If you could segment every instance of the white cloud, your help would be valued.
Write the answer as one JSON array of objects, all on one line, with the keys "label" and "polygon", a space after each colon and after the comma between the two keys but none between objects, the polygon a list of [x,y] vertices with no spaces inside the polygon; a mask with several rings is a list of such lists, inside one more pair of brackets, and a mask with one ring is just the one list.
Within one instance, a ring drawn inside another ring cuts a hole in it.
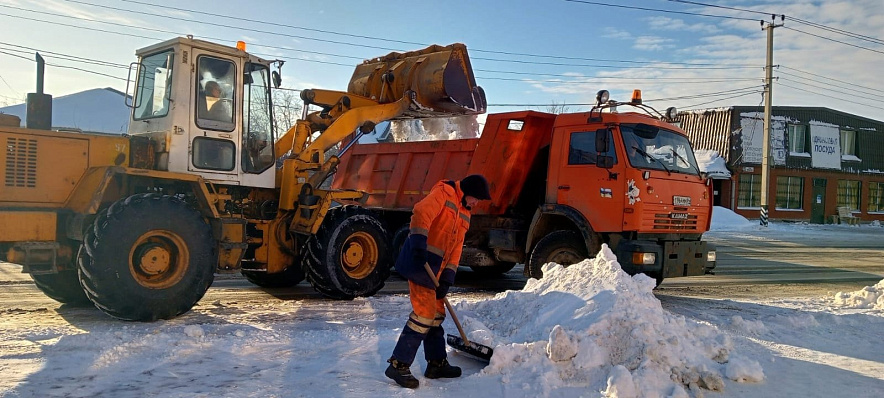
[{"label": "white cloud", "polygon": [[624,40],[631,39],[632,37],[631,33],[611,27],[606,27],[603,31],[602,37],[612,39],[619,39]]},{"label": "white cloud", "polygon": [[654,29],[676,31],[700,32],[705,33],[716,33],[722,31],[714,25],[703,23],[688,24],[683,19],[675,19],[662,16],[656,16],[645,19],[648,21],[648,26]]},{"label": "white cloud", "polygon": [[657,36],[640,36],[635,38],[632,48],[639,50],[652,51],[659,51],[674,48],[673,44],[674,40]]}]

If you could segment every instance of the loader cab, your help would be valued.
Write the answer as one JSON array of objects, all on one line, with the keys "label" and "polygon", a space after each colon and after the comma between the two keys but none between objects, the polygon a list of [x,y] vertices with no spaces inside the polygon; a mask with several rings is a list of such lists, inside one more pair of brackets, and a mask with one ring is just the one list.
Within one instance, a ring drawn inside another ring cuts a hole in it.
[{"label": "loader cab", "polygon": [[275,140],[272,109],[270,62],[251,55],[240,49],[188,38],[176,38],[138,51],[137,71],[134,76],[135,94],[130,104],[132,111],[129,135],[150,137],[153,147],[154,169],[198,175],[215,183],[256,187],[273,187],[275,182],[273,147]]}]

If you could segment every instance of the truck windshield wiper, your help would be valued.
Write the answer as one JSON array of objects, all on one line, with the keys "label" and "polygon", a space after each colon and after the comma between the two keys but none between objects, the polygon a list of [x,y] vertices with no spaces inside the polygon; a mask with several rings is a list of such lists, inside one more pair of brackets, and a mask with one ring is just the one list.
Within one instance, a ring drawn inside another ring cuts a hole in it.
[{"label": "truck windshield wiper", "polygon": [[675,149],[672,149],[672,151],[673,155],[680,159],[686,164],[697,171],[697,175],[702,179],[702,176],[699,169],[682,156],[675,151]]},{"label": "truck windshield wiper", "polygon": [[667,171],[668,175],[672,174],[671,170],[661,161],[655,157],[652,156],[643,150],[638,147],[634,145],[631,147],[634,149],[640,154],[651,160],[655,161],[658,163]]}]

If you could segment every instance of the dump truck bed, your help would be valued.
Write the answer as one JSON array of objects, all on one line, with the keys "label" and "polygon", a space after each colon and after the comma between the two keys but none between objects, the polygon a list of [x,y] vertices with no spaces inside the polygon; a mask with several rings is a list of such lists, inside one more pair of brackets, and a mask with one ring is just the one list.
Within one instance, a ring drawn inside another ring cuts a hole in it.
[{"label": "dump truck bed", "polygon": [[[339,189],[355,189],[368,193],[367,207],[395,210],[410,210],[414,204],[428,194],[434,184],[443,179],[458,180],[470,174],[482,174],[490,181],[492,200],[482,202],[474,209],[473,214],[502,214],[517,201],[532,166],[537,160],[542,148],[549,145],[556,115],[531,111],[523,111],[489,115],[480,138],[454,140],[365,144],[355,144],[343,157],[333,182],[333,187]],[[531,189],[543,190],[542,186]]]}]

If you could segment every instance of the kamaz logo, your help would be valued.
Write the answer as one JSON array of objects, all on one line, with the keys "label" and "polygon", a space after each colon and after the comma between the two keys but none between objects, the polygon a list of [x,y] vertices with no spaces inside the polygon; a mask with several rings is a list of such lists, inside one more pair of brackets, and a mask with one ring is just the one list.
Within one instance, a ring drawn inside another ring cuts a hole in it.
[{"label": "kamaz logo", "polygon": [[688,219],[688,213],[670,213],[670,218],[673,219],[677,219],[684,220]]}]

